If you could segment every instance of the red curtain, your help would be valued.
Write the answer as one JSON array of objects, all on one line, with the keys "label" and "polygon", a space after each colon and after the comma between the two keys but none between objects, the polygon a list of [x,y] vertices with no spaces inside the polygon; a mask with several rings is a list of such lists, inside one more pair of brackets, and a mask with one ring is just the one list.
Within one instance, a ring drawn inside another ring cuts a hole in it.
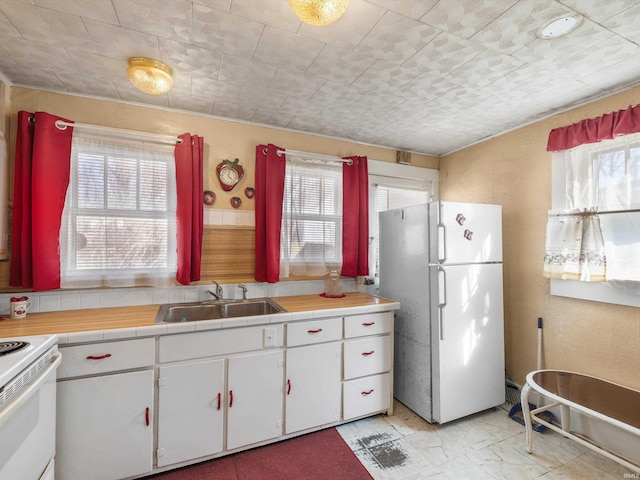
[{"label": "red curtain", "polygon": [[366,156],[353,156],[346,158],[352,160],[352,164],[344,163],[343,168],[343,242],[342,251],[343,259],[341,275],[350,277],[365,276],[369,274],[368,265],[369,225],[368,216],[369,197],[368,192],[368,161]]},{"label": "red curtain", "polygon": [[640,106],[631,106],[624,110],[621,110],[592,119],[587,119],[569,126],[554,129],[550,132],[548,140],[547,151],[559,151],[574,148],[583,144],[595,143],[605,140],[609,140],[621,135],[640,132]]},{"label": "red curtain", "polygon": [[56,120],[70,121],[44,112],[33,113],[22,111],[18,112],[18,125],[16,143],[14,181],[11,258],[9,282],[11,286],[31,288],[35,291],[52,290],[60,287],[60,260],[59,237],[62,213],[69,181],[72,128],[59,129],[55,124]]},{"label": "red curtain", "polygon": [[277,156],[277,150],[285,151],[281,148],[270,144],[256,146],[255,189],[256,258],[255,277],[256,281],[274,283],[279,281],[280,263],[280,237],[285,174],[285,155]]},{"label": "red curtain", "polygon": [[192,281],[200,281],[203,228],[203,150],[204,138],[186,133],[179,136],[183,143],[176,143],[175,152],[177,203],[177,250],[178,266],[176,279],[179,283],[187,285]]}]

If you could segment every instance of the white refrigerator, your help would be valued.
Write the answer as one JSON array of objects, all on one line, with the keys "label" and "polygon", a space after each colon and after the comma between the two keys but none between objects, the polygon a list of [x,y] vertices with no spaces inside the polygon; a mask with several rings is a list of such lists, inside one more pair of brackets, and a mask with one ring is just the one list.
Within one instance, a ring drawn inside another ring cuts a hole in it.
[{"label": "white refrigerator", "polygon": [[445,423],[504,403],[505,393],[501,206],[450,202],[435,202],[379,213],[380,239],[380,295],[400,302],[400,309],[396,311],[394,357],[394,397],[429,422]]}]

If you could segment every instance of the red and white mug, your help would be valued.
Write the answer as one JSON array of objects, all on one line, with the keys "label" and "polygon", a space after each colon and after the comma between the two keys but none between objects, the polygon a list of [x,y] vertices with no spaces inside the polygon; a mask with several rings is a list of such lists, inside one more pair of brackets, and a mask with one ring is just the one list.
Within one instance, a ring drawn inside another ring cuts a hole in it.
[{"label": "red and white mug", "polygon": [[25,296],[21,297],[11,297],[10,302],[10,318],[25,318],[29,309],[32,305],[32,302]]}]

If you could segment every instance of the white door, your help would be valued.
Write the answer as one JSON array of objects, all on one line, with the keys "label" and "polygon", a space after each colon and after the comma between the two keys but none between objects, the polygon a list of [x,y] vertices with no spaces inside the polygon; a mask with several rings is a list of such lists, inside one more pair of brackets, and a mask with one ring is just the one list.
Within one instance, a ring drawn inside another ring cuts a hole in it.
[{"label": "white door", "polygon": [[495,205],[448,202],[435,202],[430,205],[431,229],[431,239],[438,239],[431,242],[431,263],[456,264],[494,262],[502,262],[502,232],[501,205]]},{"label": "white door", "polygon": [[282,435],[283,385],[283,354],[282,349],[265,353],[252,354],[228,358],[227,409],[227,449],[231,450],[237,448],[277,437]]},{"label": "white door", "polygon": [[287,434],[339,421],[341,414],[341,343],[332,343],[287,349],[286,356],[286,382],[285,386],[286,410],[285,430]]},{"label": "white door", "polygon": [[153,416],[154,371],[141,371],[58,382],[57,437],[56,441],[55,474],[56,478],[67,480],[112,480],[140,475],[151,471],[153,462]]},{"label": "white door", "polygon": [[438,311],[434,312],[432,330],[434,337],[434,418],[439,424],[502,404],[505,399],[502,270],[502,264],[481,264],[468,266],[432,267],[432,272],[437,273],[439,304],[434,306]]},{"label": "white door", "polygon": [[223,450],[223,439],[224,399],[225,392],[224,381],[224,359],[219,359],[169,366],[159,367],[158,433],[157,465],[160,467],[191,459],[214,454]]}]

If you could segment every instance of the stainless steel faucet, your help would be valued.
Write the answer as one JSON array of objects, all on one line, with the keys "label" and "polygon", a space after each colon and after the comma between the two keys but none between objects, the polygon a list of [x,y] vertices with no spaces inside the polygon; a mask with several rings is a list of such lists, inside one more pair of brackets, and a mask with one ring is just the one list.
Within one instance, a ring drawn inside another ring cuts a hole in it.
[{"label": "stainless steel faucet", "polygon": [[246,300],[247,298],[247,289],[246,285],[243,284],[239,284],[238,287],[239,288],[242,290],[242,296],[243,300]]},{"label": "stainless steel faucet", "polygon": [[215,292],[208,290],[205,292],[211,295],[217,300],[222,300],[224,295],[222,287],[214,280],[212,280],[212,283],[216,286],[215,291]]}]

